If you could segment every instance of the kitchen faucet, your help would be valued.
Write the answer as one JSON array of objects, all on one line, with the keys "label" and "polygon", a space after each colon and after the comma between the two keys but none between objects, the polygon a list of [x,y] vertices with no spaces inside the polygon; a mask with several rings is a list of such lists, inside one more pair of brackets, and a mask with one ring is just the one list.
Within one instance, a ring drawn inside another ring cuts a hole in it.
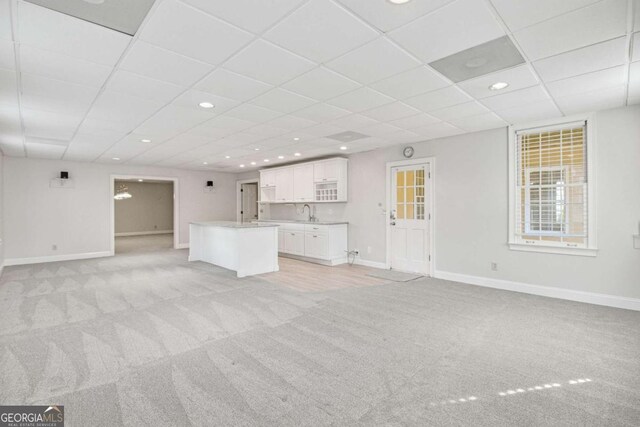
[{"label": "kitchen faucet", "polygon": [[304,204],[303,206],[302,213],[304,213],[305,208],[308,208],[309,211],[308,216],[308,222],[315,222],[316,219],[314,215],[312,215],[312,213],[311,208],[309,204]]}]

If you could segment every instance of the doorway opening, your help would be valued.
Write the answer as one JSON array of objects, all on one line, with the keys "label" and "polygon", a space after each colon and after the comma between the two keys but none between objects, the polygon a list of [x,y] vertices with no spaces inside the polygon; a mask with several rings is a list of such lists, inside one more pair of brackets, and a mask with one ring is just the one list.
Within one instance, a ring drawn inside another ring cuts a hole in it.
[{"label": "doorway opening", "polygon": [[433,193],[435,173],[435,158],[423,158],[387,163],[387,251],[386,264],[387,268],[400,271],[433,276],[435,260],[434,231],[434,203]]},{"label": "doorway opening", "polygon": [[258,201],[259,188],[258,179],[252,179],[248,180],[237,181],[237,218],[238,222],[246,222],[257,221],[259,218],[259,199]]},{"label": "doorway opening", "polygon": [[111,249],[112,255],[165,251],[178,247],[179,235],[177,212],[177,179],[152,177],[112,176],[111,208],[112,218],[112,244]]}]

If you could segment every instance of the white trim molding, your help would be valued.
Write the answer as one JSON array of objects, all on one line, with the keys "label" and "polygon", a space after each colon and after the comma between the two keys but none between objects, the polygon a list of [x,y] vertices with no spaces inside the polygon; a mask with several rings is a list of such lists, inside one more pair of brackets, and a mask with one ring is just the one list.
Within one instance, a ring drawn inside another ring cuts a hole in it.
[{"label": "white trim molding", "polygon": [[189,249],[190,246],[189,243],[179,243],[178,245],[177,243],[176,249]]},{"label": "white trim molding", "polygon": [[33,264],[66,261],[88,259],[95,258],[108,257],[112,255],[110,251],[103,251],[99,252],[90,252],[86,253],[70,254],[46,256],[37,257],[19,258],[6,259],[4,265],[7,266],[11,266]]},{"label": "white trim molding", "polygon": [[127,232],[115,233],[116,238],[117,237],[139,236],[150,235],[171,234],[172,234],[174,230],[156,230],[152,231],[147,231],[131,232]]},{"label": "white trim molding", "polygon": [[382,269],[388,269],[386,264],[387,263],[383,262],[372,261],[358,258],[357,257],[353,263],[353,264],[358,265],[375,268]]},{"label": "white trim molding", "polygon": [[462,283],[492,288],[529,294],[553,298],[573,301],[618,308],[640,311],[640,299],[604,294],[581,291],[555,287],[544,286],[506,280],[461,274],[443,271],[436,271],[435,278]]}]

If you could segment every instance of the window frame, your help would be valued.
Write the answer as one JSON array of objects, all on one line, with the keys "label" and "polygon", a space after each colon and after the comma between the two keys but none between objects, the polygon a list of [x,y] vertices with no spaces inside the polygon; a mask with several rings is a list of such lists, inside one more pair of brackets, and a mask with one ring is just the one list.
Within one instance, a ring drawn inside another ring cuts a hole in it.
[{"label": "window frame", "polygon": [[[596,230],[596,159],[595,148],[596,122],[593,114],[588,114],[541,121],[519,125],[512,125],[508,127],[508,160],[509,180],[508,184],[509,216],[509,227],[508,245],[511,250],[585,256],[596,256],[598,252]],[[587,234],[586,243],[583,247],[573,243],[563,242],[555,242],[521,239],[516,234],[516,204],[519,200],[515,194],[518,190],[517,183],[518,170],[517,147],[517,132],[529,130],[534,131],[552,130],[564,127],[575,122],[585,122],[586,171],[587,201]]]},{"label": "window frame", "polygon": [[[525,193],[525,206],[531,206],[531,187],[530,183],[531,177],[531,173],[538,171],[552,171],[550,172],[558,171],[562,172],[563,177],[566,177],[568,169],[566,166],[547,166],[539,168],[525,168],[526,184],[527,191]],[[526,219],[525,224],[525,232],[528,234],[534,234],[538,233],[542,235],[542,230],[533,230],[530,228],[530,218],[531,214],[530,209],[525,211],[525,215]],[[562,227],[567,230],[569,223],[569,206],[565,205],[566,212],[565,213],[565,220]],[[544,235],[549,236],[562,236],[563,232],[561,231],[550,231],[544,231]]]}]

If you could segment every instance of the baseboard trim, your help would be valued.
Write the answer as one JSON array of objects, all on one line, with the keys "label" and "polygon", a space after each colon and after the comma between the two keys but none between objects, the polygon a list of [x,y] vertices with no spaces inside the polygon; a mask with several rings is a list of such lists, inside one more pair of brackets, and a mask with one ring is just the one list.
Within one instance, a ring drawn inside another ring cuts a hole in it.
[{"label": "baseboard trim", "polygon": [[364,266],[381,269],[387,269],[386,264],[387,263],[382,262],[378,262],[356,258],[354,262],[354,264]]},{"label": "baseboard trim", "polygon": [[93,252],[74,254],[70,254],[38,257],[20,258],[14,258],[6,259],[4,265],[7,266],[11,266],[32,264],[43,263],[65,261],[86,259],[112,256],[111,251],[102,251],[100,252]]},{"label": "baseboard trim", "polygon": [[139,236],[148,235],[172,234],[173,234],[173,230],[155,230],[153,231],[129,232],[127,232],[115,233],[115,237]]},{"label": "baseboard trim", "polygon": [[588,292],[561,288],[536,285],[499,279],[468,275],[443,271],[436,271],[434,277],[440,279],[480,286],[512,291],[554,298],[605,306],[640,311],[640,299],[612,295]]},{"label": "baseboard trim", "polygon": [[189,243],[180,243],[177,245],[177,249],[188,249],[189,247]]}]

